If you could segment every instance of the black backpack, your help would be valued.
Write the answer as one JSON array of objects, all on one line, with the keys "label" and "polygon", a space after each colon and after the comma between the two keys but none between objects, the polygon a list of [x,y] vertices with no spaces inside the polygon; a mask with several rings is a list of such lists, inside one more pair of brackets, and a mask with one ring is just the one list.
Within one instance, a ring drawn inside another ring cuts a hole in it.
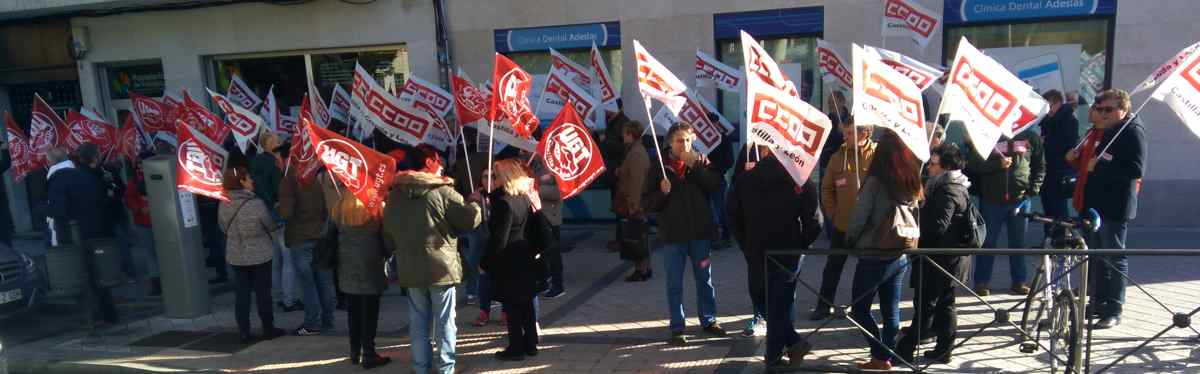
[{"label": "black backpack", "polygon": [[958,224],[960,232],[960,242],[963,248],[981,248],[985,240],[987,233],[986,224],[984,218],[971,197],[967,196],[965,211],[961,220]]}]

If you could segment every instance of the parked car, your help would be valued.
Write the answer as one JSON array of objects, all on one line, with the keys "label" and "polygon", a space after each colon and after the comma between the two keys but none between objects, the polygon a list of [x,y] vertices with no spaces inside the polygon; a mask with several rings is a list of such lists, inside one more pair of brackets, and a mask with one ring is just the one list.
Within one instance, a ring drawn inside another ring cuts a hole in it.
[{"label": "parked car", "polygon": [[44,266],[40,266],[34,257],[13,248],[0,244],[0,319],[8,317],[32,309],[44,294],[47,289]]}]

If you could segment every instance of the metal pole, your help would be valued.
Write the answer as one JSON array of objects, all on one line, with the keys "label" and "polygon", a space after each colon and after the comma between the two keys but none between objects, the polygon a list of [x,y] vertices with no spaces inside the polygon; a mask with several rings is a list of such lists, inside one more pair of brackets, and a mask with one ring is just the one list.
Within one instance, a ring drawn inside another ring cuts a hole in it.
[{"label": "metal pole", "polygon": [[1091,327],[1085,324],[1089,320],[1085,317],[1087,313],[1086,309],[1088,289],[1088,282],[1090,259],[1090,255],[1081,266],[1081,270],[1080,293],[1077,297],[1076,306],[1076,312],[1074,318],[1077,327],[1076,332],[1072,338],[1072,344],[1075,348],[1069,358],[1074,372],[1079,372],[1083,362],[1082,357],[1081,337],[1083,329],[1087,329],[1090,334]]},{"label": "metal pole", "polygon": [[658,154],[658,159],[660,166],[660,170],[662,174],[664,180],[668,180],[667,176],[665,172],[665,168],[663,160],[663,156],[658,142],[654,124],[653,122],[653,118],[650,113],[650,101],[646,98],[644,107],[648,118],[649,126],[651,133],[653,142],[655,146],[656,153]]}]

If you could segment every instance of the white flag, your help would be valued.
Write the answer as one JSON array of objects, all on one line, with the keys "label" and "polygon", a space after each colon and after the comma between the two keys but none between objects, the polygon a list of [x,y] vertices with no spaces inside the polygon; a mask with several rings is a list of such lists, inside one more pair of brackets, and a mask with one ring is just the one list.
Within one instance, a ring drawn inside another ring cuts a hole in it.
[{"label": "white flag", "polygon": [[835,83],[847,88],[851,87],[853,83],[850,70],[846,67],[845,60],[832,47],[829,43],[822,39],[817,39],[817,44],[818,64],[821,70],[823,80],[829,82]]},{"label": "white flag", "polygon": [[565,70],[551,69],[551,73],[546,78],[542,93],[539,98],[540,102],[536,105],[538,118],[555,118],[565,105],[569,104],[573,106],[579,116],[583,119],[587,128],[598,129],[602,128],[593,114],[600,106],[599,101],[595,98],[582,86],[576,85]]},{"label": "white flag", "polygon": [[736,92],[740,91],[744,80],[744,76],[740,71],[721,62],[697,49],[697,59],[695,65],[696,87],[704,87],[710,82],[714,83],[719,89],[723,90]]},{"label": "white flag", "polygon": [[273,132],[284,132],[281,126],[281,115],[278,108],[272,85],[268,91],[267,97],[259,112],[264,120],[264,126]]},{"label": "white flag", "polygon": [[1162,82],[1169,75],[1177,69],[1183,61],[1192,55],[1200,46],[1200,42],[1197,42],[1179,52],[1173,57],[1155,70],[1150,76],[1130,92],[1131,96],[1146,90],[1152,88]]},{"label": "white flag", "polygon": [[884,15],[882,21],[882,36],[887,37],[891,36],[910,37],[923,49],[930,41],[933,33],[941,23],[941,16],[910,0],[884,0]]},{"label": "white flag", "polygon": [[335,84],[333,92],[330,99],[329,108],[331,118],[347,124],[351,123],[349,114],[351,105],[350,96],[339,84]]},{"label": "white flag", "polygon": [[310,81],[309,86],[309,93],[308,98],[311,111],[317,126],[327,129],[332,119],[330,111],[316,87]]},{"label": "white flag", "polygon": [[852,51],[854,100],[853,111],[856,125],[874,125],[890,130],[898,136],[915,157],[923,161],[929,159],[929,147],[921,91],[909,78],[888,66],[861,47],[855,44]]},{"label": "white flag", "polygon": [[1200,137],[1200,53],[1190,53],[1188,57],[1178,63],[1176,68],[1163,80],[1161,85],[1152,93],[1151,97],[1164,102],[1179,116],[1185,125],[1196,135]]},{"label": "white flag", "polygon": [[926,64],[917,60],[894,51],[868,46],[862,46],[865,52],[872,55],[883,63],[911,79],[919,89],[923,91],[933,85],[944,73],[945,68],[940,68]]},{"label": "white flag", "polygon": [[597,97],[600,98],[608,111],[617,111],[615,103],[614,103],[618,96],[612,83],[612,79],[603,57],[600,53],[594,42],[592,43],[591,57],[592,67],[595,73],[595,84],[600,93]]},{"label": "white flag", "polygon": [[237,74],[233,74],[231,78],[229,87],[227,91],[227,97],[244,108],[249,109],[253,109],[263,101],[253,92],[253,91]]},{"label": "white flag", "polygon": [[379,85],[362,66],[356,64],[355,77],[352,93],[352,112],[360,116],[357,120],[361,126],[360,130],[363,135],[371,134],[376,129],[394,141],[414,146],[420,145],[428,131],[436,131],[432,120],[424,113],[402,103]]},{"label": "white flag", "polygon": [[590,87],[592,83],[591,72],[587,69],[551,48],[550,51],[552,58],[551,73],[558,72],[560,76],[568,79],[574,84],[580,87]]},{"label": "white flag", "polygon": [[647,102],[651,99],[657,100],[673,108],[677,108],[683,105],[683,101],[680,96],[686,89],[686,85],[681,81],[668,69],[646,51],[639,41],[634,40],[636,66],[639,90]]},{"label": "white flag", "polygon": [[251,110],[240,106],[232,102],[224,96],[216,93],[211,90],[207,90],[210,95],[219,108],[225,113],[226,119],[226,124],[232,131],[236,142],[244,153],[247,149],[249,141],[258,134],[263,125],[263,119]]},{"label": "white flag", "polygon": [[985,55],[977,49],[964,37],[960,41],[956,57],[952,64],[941,106],[941,113],[948,113],[950,121],[961,120],[978,155],[987,158],[1001,135],[1012,136],[1013,125],[1022,117],[1022,102],[1036,95],[1032,88],[991,58]]}]

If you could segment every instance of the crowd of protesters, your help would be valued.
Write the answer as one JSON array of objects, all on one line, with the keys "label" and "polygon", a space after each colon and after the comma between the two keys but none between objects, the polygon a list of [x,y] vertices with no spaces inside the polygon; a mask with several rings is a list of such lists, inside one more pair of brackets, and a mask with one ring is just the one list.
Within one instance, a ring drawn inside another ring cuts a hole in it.
[{"label": "crowd of protesters", "polygon": [[[1005,247],[1024,248],[1027,221],[1015,210],[1037,195],[1048,216],[1067,217],[1073,211],[1097,210],[1105,224],[1086,240],[1092,248],[1124,248],[1126,224],[1135,216],[1146,151],[1142,125],[1130,117],[1129,94],[1117,89],[1100,92],[1089,111],[1091,127],[1081,141],[1072,103],[1056,90],[1044,94],[1052,109],[1037,129],[1001,141],[987,158],[936,135],[928,162],[920,162],[895,134],[852,119],[841,94],[832,95],[827,106],[837,128],[822,152],[819,173],[797,185],[772,149],[760,146],[734,151],[729,139],[706,155],[693,148],[696,135],[688,125],[675,124],[665,133],[661,155],[647,142],[644,125],[618,112],[608,115],[606,131],[597,135],[608,170],[603,179],[610,188],[617,233],[609,248],[634,265],[627,282],[652,280],[656,262],[664,275],[670,345],[687,345],[684,276],[691,268],[700,331],[720,338],[728,334],[719,324],[711,253],[732,239],[743,253],[753,315],[740,335],[751,337],[767,332],[766,362],[772,366],[797,361],[804,350],[794,329],[796,281],[807,249],[824,232],[835,249],[965,248],[964,223],[976,203],[987,225],[986,247],[1000,247],[1001,232],[1007,232]],[[308,183],[284,167],[291,144],[266,133],[247,156],[227,141],[232,156],[223,176],[228,202],[199,198],[198,210],[216,284],[234,281],[236,322],[244,342],[289,334],[275,325],[275,312],[304,311],[303,322],[290,333],[315,336],[335,327],[335,310],[346,309],[351,363],[371,369],[389,363],[374,348],[382,293],[389,287],[402,288],[408,299],[414,371],[454,372],[459,284],[466,303],[478,305],[477,328],[497,320],[508,329],[508,345],[494,357],[501,360],[523,360],[539,354],[539,299],[564,296],[563,254],[572,247],[561,241],[562,203],[553,176],[527,153],[509,147],[488,164],[488,155],[471,143],[451,156],[427,146],[407,147],[394,144],[377,147],[397,160],[400,171],[389,190],[382,216],[373,215],[324,170]],[[909,256],[876,252],[855,257],[849,316],[866,330],[870,356],[861,369],[889,369],[902,359],[911,363],[918,341],[935,337],[936,345],[923,356],[939,362],[950,362],[956,334],[955,285],[973,279],[976,294],[991,293],[993,256]],[[88,144],[69,156],[63,148],[48,151],[48,237],[52,246],[64,239],[65,221],[77,221],[82,238],[118,237],[128,278],[145,282],[151,294],[161,293],[145,183],[136,162],[102,164],[96,146]],[[1124,299],[1125,258],[1113,256],[1114,267],[1094,265],[1096,329],[1118,326]],[[848,255],[826,256],[818,300],[808,317],[818,321],[837,315],[839,281]],[[87,303],[104,322],[116,323],[117,316],[109,290],[92,285]],[[1029,293],[1027,259],[1009,255],[1011,293]],[[909,278],[919,318],[901,330],[899,306],[904,280]],[[141,156],[174,155],[170,145],[160,141]],[[251,332],[251,293],[262,333]],[[656,222],[656,249],[650,246],[651,219]],[[950,272],[914,265],[927,260]],[[768,260],[767,251],[791,253]],[[871,309],[877,298],[882,322]]]}]

